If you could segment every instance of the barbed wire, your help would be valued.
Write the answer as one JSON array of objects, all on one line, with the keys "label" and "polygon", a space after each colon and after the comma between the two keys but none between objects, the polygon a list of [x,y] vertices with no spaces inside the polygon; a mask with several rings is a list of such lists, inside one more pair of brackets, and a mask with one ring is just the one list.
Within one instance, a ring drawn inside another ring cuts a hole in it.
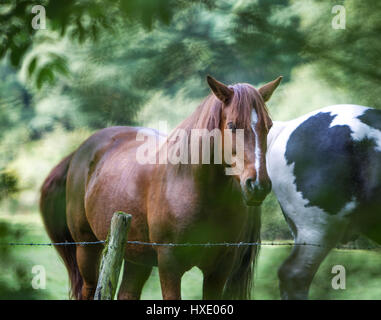
[{"label": "barbed wire", "polygon": [[[132,241],[127,241],[127,244],[134,245],[140,245],[156,247],[160,246],[175,247],[232,247],[255,246],[305,246],[324,247],[328,248],[328,246],[323,245],[315,243],[308,243],[278,242],[242,242],[230,243],[226,242],[214,243],[162,243],[150,242],[136,241],[130,240]],[[0,243],[0,246],[54,246],[77,245],[83,246],[90,245],[105,244],[107,240],[98,240],[100,241],[86,242],[68,242],[46,243],[30,243],[16,242]],[[381,249],[381,246],[363,247],[344,247],[336,246],[335,249],[344,250],[372,250]]]},{"label": "barbed wire", "polygon": [[68,242],[48,243],[22,243],[14,242],[4,243],[0,243],[0,246],[8,246],[6,245],[13,246],[56,246],[75,245],[82,245],[80,246],[88,245],[103,244],[107,241],[103,240],[98,240],[100,241],[88,242]]}]

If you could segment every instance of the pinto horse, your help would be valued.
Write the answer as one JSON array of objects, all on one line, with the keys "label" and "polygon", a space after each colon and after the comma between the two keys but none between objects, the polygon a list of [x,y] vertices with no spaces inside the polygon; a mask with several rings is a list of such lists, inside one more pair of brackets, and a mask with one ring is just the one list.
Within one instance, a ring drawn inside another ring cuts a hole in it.
[{"label": "pinto horse", "polygon": [[[221,242],[259,241],[260,221],[259,206],[271,189],[271,185],[266,168],[266,158],[267,134],[272,124],[265,105],[280,81],[281,77],[265,85],[258,90],[248,84],[238,84],[227,86],[209,76],[207,81],[212,91],[191,116],[183,121],[174,131],[182,130],[189,134],[195,129],[203,129],[201,138],[211,130],[229,131],[233,146],[237,130],[242,130],[244,139],[242,160],[235,156],[236,149],[232,148],[233,169],[239,162],[243,163],[241,172],[231,175],[226,175],[229,164],[224,160],[219,163],[206,163],[191,161],[187,163],[157,163],[158,155],[165,146],[169,154],[177,155],[179,142],[188,151],[194,150],[191,139],[180,140],[173,139],[174,133],[170,134],[167,138],[154,130],[130,127],[111,127],[98,131],[89,138],[74,152],[59,163],[51,172],[43,184],[40,204],[42,216],[49,236],[55,242],[74,241],[78,242],[103,240],[107,236],[113,212],[120,210],[130,213],[132,217],[128,240],[156,243],[188,243],[193,244]],[[118,299],[139,299],[143,286],[150,274],[153,266],[158,266],[163,299],[181,299],[181,280],[183,273],[196,265],[204,274],[203,299],[233,298],[244,299],[249,298],[257,247],[216,247],[150,246],[127,243],[123,276]],[[97,285],[99,261],[102,245],[83,246],[58,246],[57,249],[65,264],[69,274],[72,296],[77,299],[92,299]],[[138,138],[142,131],[161,145],[154,155],[155,161],[142,164],[136,154],[146,141]],[[214,137],[206,144],[202,144],[199,159],[209,150],[211,159],[217,158],[216,150],[223,153],[225,144],[218,144]]]},{"label": "pinto horse", "polygon": [[360,233],[381,245],[381,111],[357,105],[334,105],[312,112],[294,120],[286,122],[275,122],[268,136],[267,170],[272,181],[274,191],[294,237],[295,243],[306,244],[294,246],[290,255],[279,269],[280,289],[282,299],[306,299],[313,278],[320,265],[331,249],[341,242],[345,243]]}]

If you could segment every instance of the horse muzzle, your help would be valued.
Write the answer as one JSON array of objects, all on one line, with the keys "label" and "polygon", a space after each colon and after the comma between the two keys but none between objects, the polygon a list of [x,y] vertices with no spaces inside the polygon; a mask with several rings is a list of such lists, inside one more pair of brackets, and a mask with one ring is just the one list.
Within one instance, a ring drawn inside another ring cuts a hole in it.
[{"label": "horse muzzle", "polygon": [[245,184],[242,189],[244,198],[246,205],[251,206],[260,206],[266,197],[271,191],[272,185],[270,180],[268,180],[261,182],[248,178],[245,183]]}]

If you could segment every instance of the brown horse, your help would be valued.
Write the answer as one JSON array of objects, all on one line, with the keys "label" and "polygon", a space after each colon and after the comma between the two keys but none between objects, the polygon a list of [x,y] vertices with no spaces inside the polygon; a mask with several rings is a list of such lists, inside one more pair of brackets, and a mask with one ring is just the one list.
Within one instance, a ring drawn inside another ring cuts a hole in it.
[{"label": "brown horse", "polygon": [[[271,184],[266,169],[266,137],[272,123],[268,115],[265,103],[279,84],[281,77],[269,83],[258,90],[248,84],[225,85],[209,76],[208,82],[214,94],[210,94],[191,116],[185,120],[166,138],[154,130],[129,127],[112,127],[101,130],[91,136],[74,152],[59,163],[48,176],[42,187],[40,205],[44,222],[49,235],[53,242],[74,241],[78,242],[102,240],[106,238],[113,212],[120,210],[133,214],[128,240],[162,243],[198,243],[259,241],[260,221],[259,206],[271,189]],[[150,274],[153,266],[158,265],[163,299],[181,299],[181,275],[194,266],[199,267],[204,274],[203,299],[231,298],[246,299],[250,297],[253,265],[257,251],[256,246],[228,247],[189,247],[147,246],[136,244],[127,244],[123,277],[118,299],[139,299],[143,286]],[[58,250],[68,270],[72,297],[79,299],[92,299],[96,288],[99,262],[102,245],[58,246]],[[196,129],[205,129],[199,139],[215,129],[230,133],[233,164],[229,165],[226,160],[218,162],[216,152],[224,152],[226,138],[222,137],[223,143],[218,143],[216,136],[199,148],[194,148],[195,141],[186,136]],[[136,155],[145,142],[137,137],[143,132],[158,143],[162,140],[159,151],[153,154],[156,161],[141,164]],[[168,155],[177,156],[179,149],[179,140],[187,156],[188,163],[157,163],[160,151],[166,148]],[[239,128],[243,135],[243,154],[239,158],[234,141]],[[225,170],[234,169],[241,160],[242,170],[232,175],[226,175]],[[211,161],[198,162],[209,150]],[[196,150],[200,151],[195,158],[189,154]],[[180,129],[187,134],[175,137]]]}]

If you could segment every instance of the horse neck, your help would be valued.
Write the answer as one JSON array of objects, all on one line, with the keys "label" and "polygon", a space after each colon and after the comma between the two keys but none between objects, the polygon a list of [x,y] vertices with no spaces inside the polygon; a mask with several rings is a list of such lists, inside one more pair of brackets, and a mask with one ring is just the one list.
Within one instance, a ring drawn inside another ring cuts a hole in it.
[{"label": "horse neck", "polygon": [[165,165],[157,166],[157,169],[162,170],[164,169],[170,176],[177,176],[183,179],[186,175],[191,179],[195,179],[201,183],[205,185],[220,182],[228,177],[225,175],[225,169],[222,164],[213,164],[213,156],[210,160],[210,164],[202,164],[200,155],[200,163],[195,164],[191,164],[191,160],[189,155],[188,163],[180,163],[174,164],[168,163]]},{"label": "horse neck", "polygon": [[[181,163],[174,164],[169,161],[165,165],[161,165],[157,166],[157,172],[164,170],[168,176],[173,177],[177,177],[180,179],[190,179],[197,182],[200,188],[205,188],[205,191],[211,191],[215,189],[215,185],[219,183],[220,184],[228,178],[225,173],[225,169],[222,164],[214,164],[214,147],[212,143],[210,145],[210,155],[209,164],[203,164],[202,161],[203,153],[207,151],[201,147],[199,154],[199,159],[198,163],[191,163],[192,148],[190,142],[191,138],[192,137],[188,136],[188,157],[186,163]],[[168,155],[174,150],[167,149]],[[212,187],[213,185],[214,187],[213,189],[208,189],[208,187]],[[218,152],[221,152],[223,156],[223,149]],[[202,144],[202,140],[198,143]]]}]

